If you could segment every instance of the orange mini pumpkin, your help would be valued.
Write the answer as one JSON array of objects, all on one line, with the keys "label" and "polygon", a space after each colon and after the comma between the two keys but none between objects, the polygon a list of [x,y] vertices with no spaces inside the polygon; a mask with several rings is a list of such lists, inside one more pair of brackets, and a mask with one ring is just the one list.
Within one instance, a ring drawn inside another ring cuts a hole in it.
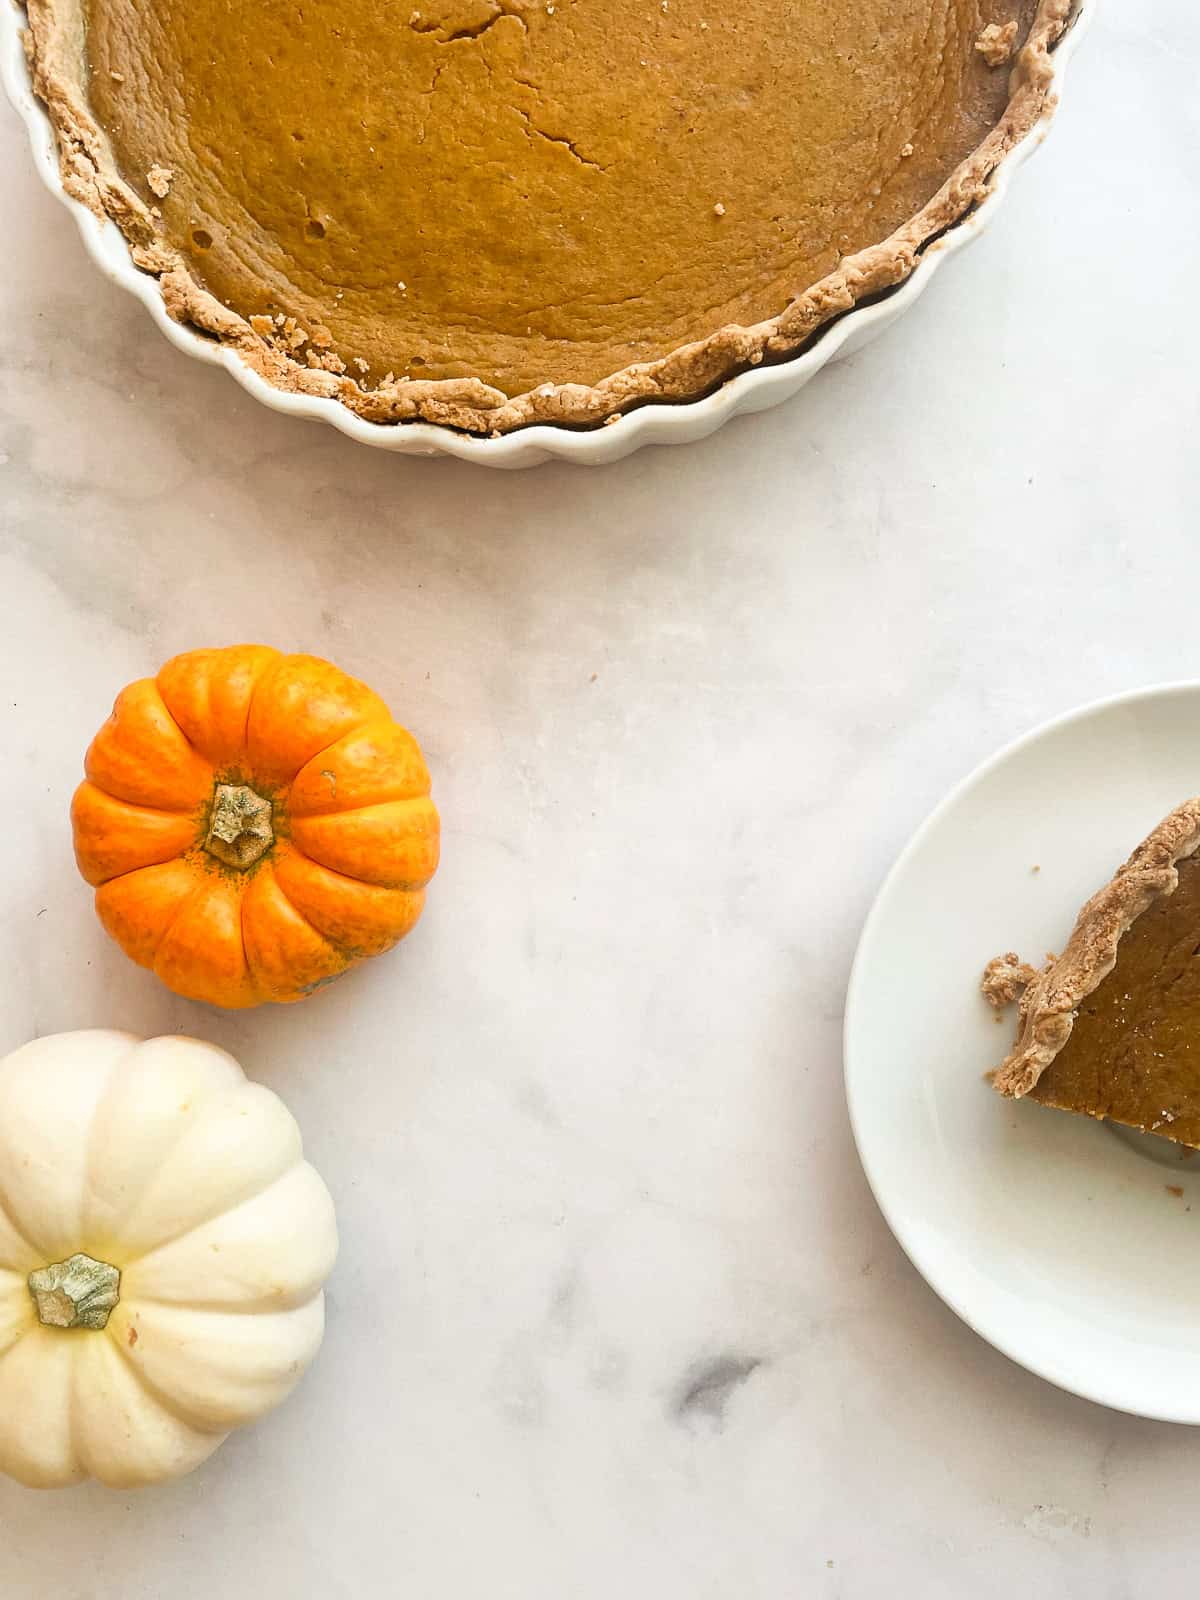
[{"label": "orange mini pumpkin", "polygon": [[439,823],[421,750],[374,692],[324,660],[256,645],[190,652],[170,660],[156,676],[127,686],[90,748],[72,809],[76,857],[83,877],[95,887],[99,919],[125,952],[179,994],[230,1008],[302,999],[361,960],[390,948],[415,925],[438,860]]}]

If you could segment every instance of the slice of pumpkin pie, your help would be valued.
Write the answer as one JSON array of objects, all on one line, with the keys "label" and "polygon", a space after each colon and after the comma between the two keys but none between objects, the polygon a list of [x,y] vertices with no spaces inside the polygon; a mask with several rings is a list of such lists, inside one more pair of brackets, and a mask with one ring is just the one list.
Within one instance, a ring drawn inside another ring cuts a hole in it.
[{"label": "slice of pumpkin pie", "polygon": [[1045,1105],[1110,1120],[1190,1146],[1200,1146],[1200,854],[1200,798],[1192,798],[1170,813],[1144,840],[1106,886],[1085,903],[1062,955],[1050,958],[1040,971],[1025,965],[1012,953],[990,961],[983,978],[983,994],[998,1009],[1019,997],[1020,1021],[1014,1047],[992,1077],[996,1090],[1009,1098],[1030,1097]]}]

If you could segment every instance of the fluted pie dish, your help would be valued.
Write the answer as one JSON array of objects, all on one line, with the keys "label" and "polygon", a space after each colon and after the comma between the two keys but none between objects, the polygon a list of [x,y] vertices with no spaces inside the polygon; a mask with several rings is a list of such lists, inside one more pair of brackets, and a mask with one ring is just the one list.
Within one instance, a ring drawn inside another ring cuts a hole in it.
[{"label": "fluted pie dish", "polygon": [[29,0],[27,83],[5,52],[16,100],[33,118],[31,87],[57,133],[60,188],[91,216],[84,235],[190,347],[222,361],[260,396],[400,450],[440,448],[514,464],[545,452],[608,459],[647,437],[697,437],[735,410],[767,404],[798,387],[925,266],[998,188],[1007,165],[1046,128],[1077,0],[746,0],[736,8],[692,0],[428,0],[420,7],[375,0],[274,0],[264,9],[158,0]]}]

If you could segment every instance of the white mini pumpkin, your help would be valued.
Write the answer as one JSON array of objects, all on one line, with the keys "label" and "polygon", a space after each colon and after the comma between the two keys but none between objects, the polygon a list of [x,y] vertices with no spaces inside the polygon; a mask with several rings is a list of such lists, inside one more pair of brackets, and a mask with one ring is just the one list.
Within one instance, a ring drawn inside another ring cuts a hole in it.
[{"label": "white mini pumpkin", "polygon": [[86,1031],[41,1038],[0,1060],[0,1470],[35,1488],[63,1486],[90,1476],[117,1487],[141,1485],[187,1473],[207,1458],[234,1428],[258,1419],[288,1394],[320,1347],[324,1322],[322,1287],[338,1248],[332,1201],[319,1175],[304,1161],[298,1126],[276,1095],[247,1081],[236,1060],[219,1048],[179,1036],[144,1040],[115,1031]]}]

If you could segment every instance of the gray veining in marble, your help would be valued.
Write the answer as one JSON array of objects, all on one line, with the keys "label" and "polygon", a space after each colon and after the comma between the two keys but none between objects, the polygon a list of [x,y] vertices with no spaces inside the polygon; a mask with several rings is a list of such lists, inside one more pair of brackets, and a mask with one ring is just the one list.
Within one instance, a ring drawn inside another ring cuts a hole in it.
[{"label": "gray veining in marble", "polygon": [[[0,1591],[6,1600],[271,1600],[398,1595],[413,1600],[1012,1600],[1176,1600],[1195,1587],[1197,1436],[1109,1413],[1047,1387],[980,1343],[917,1279],[880,1220],[855,1159],[842,1101],[839,1026],[847,967],[865,910],[891,858],[940,793],[1002,742],[1084,698],[1199,672],[1194,571],[1200,504],[1200,120],[1200,14],[1189,0],[1111,0],[1074,68],[1066,116],[989,236],[944,272],[909,320],[780,411],[738,421],[707,444],[584,473],[554,466],[514,477],[391,458],[261,410],[221,374],[188,361],[87,264],[70,220],[36,184],[15,117],[0,115],[0,203],[8,223],[0,282],[0,733],[9,768],[3,814],[0,1049],[40,1032],[101,1023],[212,1036],[288,1099],[338,1203],[345,1250],[332,1282],[325,1352],[291,1403],[179,1485],[128,1497],[90,1486],[46,1498],[0,1483]],[[84,747],[120,685],[180,648],[259,637],[328,654],[379,687],[426,745],[445,819],[445,858],[423,926],[403,949],[293,1010],[224,1016],[173,998],[106,944],[72,866],[65,813]],[[395,1276],[367,1268],[386,1239]]]}]

